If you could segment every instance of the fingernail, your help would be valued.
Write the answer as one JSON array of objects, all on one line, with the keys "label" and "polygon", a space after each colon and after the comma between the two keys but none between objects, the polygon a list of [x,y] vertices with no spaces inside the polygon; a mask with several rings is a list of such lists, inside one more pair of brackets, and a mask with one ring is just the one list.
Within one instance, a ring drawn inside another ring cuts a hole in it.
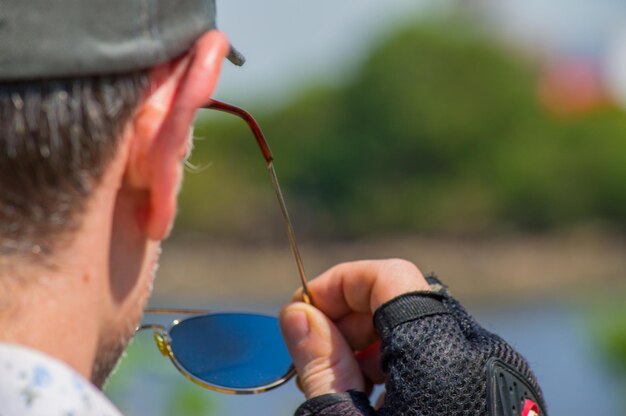
[{"label": "fingernail", "polygon": [[305,312],[301,310],[290,310],[285,313],[283,329],[285,337],[289,343],[296,344],[309,335],[310,330],[307,316]]}]

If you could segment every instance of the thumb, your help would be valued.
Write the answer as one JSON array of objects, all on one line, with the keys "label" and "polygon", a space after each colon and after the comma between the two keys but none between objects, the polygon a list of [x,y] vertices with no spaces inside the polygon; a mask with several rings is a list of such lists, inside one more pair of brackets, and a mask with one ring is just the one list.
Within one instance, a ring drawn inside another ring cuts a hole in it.
[{"label": "thumb", "polygon": [[312,306],[299,302],[287,305],[281,312],[280,317],[281,329],[298,374],[301,386],[306,397],[311,398],[330,393],[341,393],[350,390],[365,391],[365,382],[359,366],[350,347],[336,326],[323,314]]}]

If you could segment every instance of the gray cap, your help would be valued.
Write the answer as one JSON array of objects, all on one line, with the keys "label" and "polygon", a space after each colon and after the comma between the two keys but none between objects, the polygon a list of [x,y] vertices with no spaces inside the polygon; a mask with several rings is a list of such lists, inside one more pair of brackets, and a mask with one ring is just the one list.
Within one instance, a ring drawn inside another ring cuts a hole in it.
[{"label": "gray cap", "polygon": [[[0,81],[9,81],[118,73],[148,68],[176,57],[188,50],[202,34],[216,27],[216,15],[215,0],[0,0]],[[245,60],[232,46],[228,59],[236,65],[242,65]]]}]

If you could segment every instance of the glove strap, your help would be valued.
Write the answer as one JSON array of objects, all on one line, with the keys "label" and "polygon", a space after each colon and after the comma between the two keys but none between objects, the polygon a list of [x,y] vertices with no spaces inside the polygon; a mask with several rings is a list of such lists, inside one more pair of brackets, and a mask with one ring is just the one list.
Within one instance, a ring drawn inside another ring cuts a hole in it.
[{"label": "glove strap", "polygon": [[404,294],[393,299],[380,306],[374,314],[374,323],[381,337],[384,338],[398,325],[428,316],[439,314],[445,314],[450,313],[441,300],[445,298],[442,294],[430,291],[416,291]]}]

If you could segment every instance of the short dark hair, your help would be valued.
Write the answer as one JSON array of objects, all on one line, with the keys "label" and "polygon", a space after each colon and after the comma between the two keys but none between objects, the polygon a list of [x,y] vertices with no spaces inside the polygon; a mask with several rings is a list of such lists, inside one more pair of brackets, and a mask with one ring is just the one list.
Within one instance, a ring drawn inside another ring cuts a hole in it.
[{"label": "short dark hair", "polygon": [[80,216],[93,189],[99,182],[108,164],[116,153],[123,129],[134,113],[148,85],[148,77],[145,71],[126,74],[68,79],[0,83],[0,256],[50,253],[59,241],[80,224]]}]

